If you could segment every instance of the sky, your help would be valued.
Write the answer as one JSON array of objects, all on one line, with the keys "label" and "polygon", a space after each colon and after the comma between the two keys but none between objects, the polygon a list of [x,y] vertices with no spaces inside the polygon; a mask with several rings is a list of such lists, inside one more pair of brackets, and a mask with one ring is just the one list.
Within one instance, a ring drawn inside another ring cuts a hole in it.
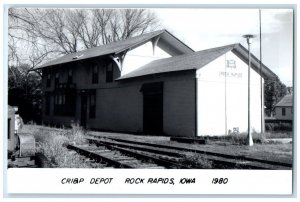
[{"label": "sky", "polygon": [[[189,46],[196,51],[240,42],[243,46],[248,47],[246,41],[242,36],[246,34],[253,34],[255,37],[251,46],[251,52],[259,58],[259,9],[173,9],[153,9],[152,11],[156,13],[161,22],[161,27],[166,29]],[[278,75],[281,81],[288,86],[292,86],[293,76],[293,11],[290,9],[261,9],[261,16],[262,44],[262,62]]]},{"label": "sky", "polygon": [[[194,9],[172,8],[159,8],[150,10],[157,14],[160,22],[160,27],[168,30],[176,37],[183,42],[196,51],[237,43],[240,43],[247,48],[246,40],[242,36],[246,34],[253,34],[255,37],[251,46],[251,52],[259,58],[259,9],[208,9],[198,8]],[[290,9],[261,9],[262,45],[262,62],[278,75],[281,81],[288,86],[292,86],[293,82],[293,11]]]}]

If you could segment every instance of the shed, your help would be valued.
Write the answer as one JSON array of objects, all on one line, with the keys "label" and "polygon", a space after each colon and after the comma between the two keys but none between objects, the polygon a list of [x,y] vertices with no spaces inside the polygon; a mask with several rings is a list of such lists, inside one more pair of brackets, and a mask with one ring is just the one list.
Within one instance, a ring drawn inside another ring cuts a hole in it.
[{"label": "shed", "polygon": [[275,118],[278,120],[293,120],[293,94],[286,94],[275,106]]}]

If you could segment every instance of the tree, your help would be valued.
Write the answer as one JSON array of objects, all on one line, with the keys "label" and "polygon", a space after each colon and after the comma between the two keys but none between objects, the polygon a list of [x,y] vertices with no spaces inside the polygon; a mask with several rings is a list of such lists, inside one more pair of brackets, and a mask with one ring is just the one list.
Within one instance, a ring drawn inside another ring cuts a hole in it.
[{"label": "tree", "polygon": [[294,87],[290,86],[288,87],[287,88],[287,93],[289,94],[293,94],[293,88]]},{"label": "tree", "polygon": [[158,19],[154,13],[145,9],[19,9],[11,8],[9,11],[9,26],[10,50],[11,56],[16,55],[15,42],[20,40],[24,43],[30,44],[31,48],[36,52],[42,52],[35,58],[40,58],[40,55],[45,55],[44,60],[49,53],[56,57],[59,54],[66,54],[93,47],[119,40],[142,34],[147,31],[151,31],[159,27]]},{"label": "tree", "polygon": [[40,112],[41,100],[41,77],[34,72],[29,72],[30,66],[28,65],[22,65],[18,66],[10,66],[8,73],[8,103],[13,106],[19,106],[19,115],[23,118],[25,122],[32,120],[39,123]]},{"label": "tree", "polygon": [[266,113],[267,116],[271,116],[274,110],[274,106],[279,102],[279,100],[287,94],[287,90],[286,86],[282,83],[278,77],[274,78],[276,79],[267,79],[265,80],[264,89],[265,89],[264,92],[265,101]]},{"label": "tree", "polygon": [[27,121],[38,117],[41,100],[40,84],[41,78],[31,70],[48,60],[55,58],[62,54],[67,54],[94,47],[104,44],[142,34],[147,31],[151,31],[157,29],[159,25],[158,20],[154,13],[145,9],[62,9],[10,8],[8,12],[9,19],[8,26],[9,68],[9,104],[19,106],[21,116]]}]

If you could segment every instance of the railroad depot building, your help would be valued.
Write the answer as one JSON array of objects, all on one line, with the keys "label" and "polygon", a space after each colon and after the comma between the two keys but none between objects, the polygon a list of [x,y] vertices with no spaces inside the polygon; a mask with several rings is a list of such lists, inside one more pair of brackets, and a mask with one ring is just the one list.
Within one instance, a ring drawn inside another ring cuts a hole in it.
[{"label": "railroad depot building", "polygon": [[[66,55],[44,64],[35,70],[42,72],[43,100],[43,114],[42,119],[45,124],[56,124],[69,125],[74,122],[91,129],[132,133],[161,134],[172,136],[186,136],[191,137],[207,135],[224,135],[234,131],[247,132],[248,93],[248,51],[241,44],[236,44],[195,52],[181,41],[165,30],[161,30],[71,54]],[[251,129],[257,132],[261,132],[261,91],[260,78],[268,78],[277,76],[263,64],[260,71],[260,61],[252,55],[251,82]]]}]

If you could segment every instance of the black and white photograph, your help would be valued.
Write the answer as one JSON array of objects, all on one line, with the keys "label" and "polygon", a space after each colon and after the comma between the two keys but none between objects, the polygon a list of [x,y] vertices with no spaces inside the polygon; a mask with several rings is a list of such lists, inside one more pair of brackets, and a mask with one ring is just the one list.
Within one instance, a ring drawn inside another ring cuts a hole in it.
[{"label": "black and white photograph", "polygon": [[[81,6],[46,6],[7,6],[7,87],[6,146],[4,153],[7,157],[5,167],[8,173],[7,181],[25,173],[68,170],[57,181],[60,186],[70,187],[82,183],[111,186],[124,171],[132,176],[122,178],[122,184],[128,186],[158,185],[163,186],[188,186],[199,183],[203,178],[199,179],[188,174],[178,178],[167,175],[163,178],[154,173],[190,172],[194,173],[209,172],[287,172],[287,189],[281,189],[282,194],[290,194],[292,182],[294,139],[294,17],[295,13],[293,7],[217,8],[188,8],[168,7],[156,8]],[[216,175],[209,179],[210,186],[230,184],[233,180],[223,175]],[[85,177],[86,171],[96,173],[110,172],[110,177],[97,178]],[[142,178],[133,174],[139,171],[152,174]],[[20,190],[11,183],[9,190]],[[252,194],[263,194],[262,190],[254,190]],[[30,179],[30,174],[25,174],[24,179]],[[70,174],[80,170],[77,175]],[[85,174],[80,176],[82,169]],[[277,193],[275,188],[271,193]]]}]

